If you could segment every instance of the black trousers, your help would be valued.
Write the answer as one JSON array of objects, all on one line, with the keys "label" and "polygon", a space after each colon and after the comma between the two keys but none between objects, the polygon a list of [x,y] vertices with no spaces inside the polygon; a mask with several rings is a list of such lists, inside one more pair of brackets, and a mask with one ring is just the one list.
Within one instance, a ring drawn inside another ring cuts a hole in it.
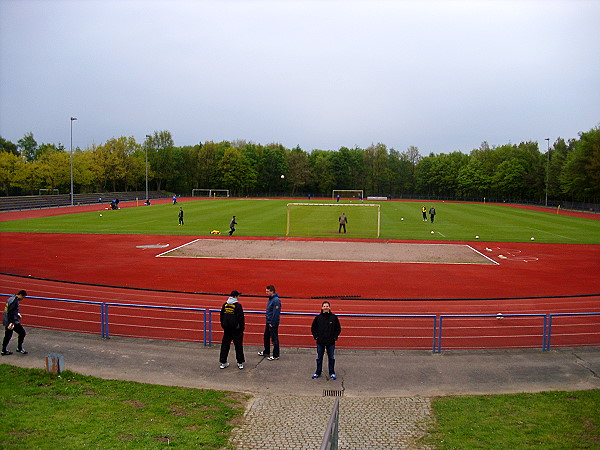
[{"label": "black trousers", "polygon": [[15,324],[12,330],[5,328],[5,333],[2,346],[2,351],[6,351],[8,345],[13,335],[13,332],[16,332],[18,335],[17,349],[21,349],[26,335],[25,329],[23,328],[21,324]]},{"label": "black trousers", "polygon": [[279,324],[270,326],[269,324],[266,324],[264,334],[264,355],[266,356],[270,354],[270,346],[271,340],[273,345],[273,357],[278,358],[280,354],[278,331]]},{"label": "black trousers", "polygon": [[221,345],[220,354],[220,363],[226,363],[228,359],[228,355],[230,350],[231,342],[233,341],[236,354],[236,359],[237,363],[244,363],[245,359],[243,349],[243,330],[232,330],[224,329],[224,333]]}]

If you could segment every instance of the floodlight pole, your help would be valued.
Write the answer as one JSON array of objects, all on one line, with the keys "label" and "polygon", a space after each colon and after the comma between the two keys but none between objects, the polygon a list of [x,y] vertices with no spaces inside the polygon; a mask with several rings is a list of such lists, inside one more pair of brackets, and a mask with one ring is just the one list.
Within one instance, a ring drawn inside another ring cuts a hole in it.
[{"label": "floodlight pole", "polygon": [[[150,199],[149,198],[148,181],[148,145],[146,141],[145,150],[145,182],[146,196],[146,200]],[[151,137],[150,135],[146,135],[146,140],[150,139]]]},{"label": "floodlight pole", "polygon": [[71,206],[74,206],[74,200],[73,179],[73,121],[77,120],[77,118],[75,117],[70,117],[70,194]]},{"label": "floodlight pole", "polygon": [[546,182],[545,203],[546,208],[548,205],[548,195],[549,175],[549,169],[550,157],[549,142],[549,138],[544,138],[547,142],[547,157],[546,178]]}]

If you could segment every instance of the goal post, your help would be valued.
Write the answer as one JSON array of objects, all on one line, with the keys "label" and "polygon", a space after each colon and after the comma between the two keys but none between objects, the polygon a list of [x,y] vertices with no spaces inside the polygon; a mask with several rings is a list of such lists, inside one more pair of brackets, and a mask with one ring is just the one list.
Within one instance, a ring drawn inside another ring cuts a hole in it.
[{"label": "goal post", "polygon": [[365,238],[380,238],[381,214],[379,204],[352,203],[287,203],[286,236],[309,237],[325,237],[339,234],[339,216],[343,213],[348,219],[346,236]]},{"label": "goal post", "polygon": [[342,198],[349,199],[357,199],[362,200],[364,197],[364,192],[365,191],[361,190],[337,189],[339,190],[333,190],[332,193],[332,199],[336,199],[338,195]]},{"label": "goal post", "polygon": [[230,197],[229,189],[192,189],[192,197],[207,197],[211,198],[222,197]]}]

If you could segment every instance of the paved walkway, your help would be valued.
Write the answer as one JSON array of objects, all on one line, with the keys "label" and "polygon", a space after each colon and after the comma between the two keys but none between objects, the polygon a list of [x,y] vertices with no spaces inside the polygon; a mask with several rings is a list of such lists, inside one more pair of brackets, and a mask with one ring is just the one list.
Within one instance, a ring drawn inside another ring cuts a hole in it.
[{"label": "paved walkway", "polygon": [[[337,381],[323,377],[312,381],[315,355],[312,349],[282,349],[281,360],[269,361],[256,355],[257,348],[246,347],[246,368],[240,371],[235,364],[224,370],[218,368],[218,346],[207,348],[200,344],[114,337],[108,340],[92,335],[27,328],[28,333],[25,344],[28,355],[17,354],[1,357],[0,362],[33,368],[44,368],[45,356],[50,352],[63,354],[66,369],[103,378],[127,380],[157,384],[236,391],[251,394],[243,424],[233,433],[232,442],[242,449],[275,448],[313,449],[319,447],[334,400],[328,393],[340,394],[340,449],[415,448],[418,437],[422,435],[430,414],[430,399],[435,396],[454,394],[490,394],[560,390],[600,389],[600,348],[559,349],[546,352],[537,349],[449,351],[439,354],[422,351],[389,351],[337,350],[336,355]],[[14,351],[15,338],[9,349]]]}]

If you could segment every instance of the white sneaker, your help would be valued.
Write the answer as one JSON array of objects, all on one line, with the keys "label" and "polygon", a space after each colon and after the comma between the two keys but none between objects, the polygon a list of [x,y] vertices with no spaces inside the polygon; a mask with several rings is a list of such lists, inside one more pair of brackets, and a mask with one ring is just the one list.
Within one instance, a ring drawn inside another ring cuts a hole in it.
[{"label": "white sneaker", "polygon": [[220,369],[224,369],[228,367],[229,365],[229,363],[227,362],[225,363],[221,363],[220,365]]},{"label": "white sneaker", "polygon": [[264,352],[263,351],[259,351],[258,354],[260,356],[264,356]]},{"label": "white sneaker", "polygon": [[240,370],[244,369],[244,364],[242,363],[238,363],[237,365]]},{"label": "white sneaker", "polygon": [[269,361],[277,360],[280,358],[278,357],[270,356],[266,359]]}]

